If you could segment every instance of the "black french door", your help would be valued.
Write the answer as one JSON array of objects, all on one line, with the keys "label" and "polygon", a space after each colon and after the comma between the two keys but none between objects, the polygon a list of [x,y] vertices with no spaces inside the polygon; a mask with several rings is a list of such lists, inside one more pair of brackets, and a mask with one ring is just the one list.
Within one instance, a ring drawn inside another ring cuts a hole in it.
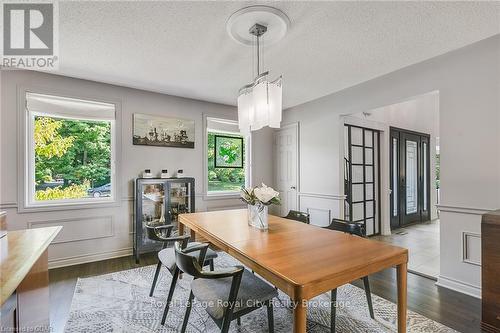
[{"label": "black french door", "polygon": [[391,190],[391,228],[394,229],[408,224],[426,221],[430,218],[429,210],[430,202],[430,168],[429,135],[391,127],[390,132],[390,150]]},{"label": "black french door", "polygon": [[344,130],[345,147],[344,164],[344,180],[346,197],[344,211],[346,220],[352,221],[365,224],[366,236],[380,234],[380,206],[379,201],[380,195],[379,178],[380,180],[379,170],[380,154],[379,131],[352,125],[345,125]]}]

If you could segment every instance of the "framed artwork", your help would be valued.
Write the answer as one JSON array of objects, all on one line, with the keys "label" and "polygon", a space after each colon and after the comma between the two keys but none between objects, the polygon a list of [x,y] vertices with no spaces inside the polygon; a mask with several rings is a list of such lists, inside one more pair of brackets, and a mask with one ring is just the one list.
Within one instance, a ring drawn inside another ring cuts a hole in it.
[{"label": "framed artwork", "polygon": [[214,140],[215,148],[214,155],[214,168],[243,168],[243,137],[236,137],[220,135],[215,135]]},{"label": "framed artwork", "polygon": [[195,134],[195,121],[193,120],[170,118],[153,115],[138,114],[137,113],[133,115],[133,144],[138,145],[185,148],[194,148]]}]

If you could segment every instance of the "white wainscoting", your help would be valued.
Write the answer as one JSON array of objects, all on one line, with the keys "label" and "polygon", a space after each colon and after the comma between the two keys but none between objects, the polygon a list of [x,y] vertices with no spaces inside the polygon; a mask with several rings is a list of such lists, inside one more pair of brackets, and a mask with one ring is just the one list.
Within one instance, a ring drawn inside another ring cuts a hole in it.
[{"label": "white wainscoting", "polygon": [[85,217],[61,219],[54,219],[42,221],[29,221],[27,224],[28,229],[55,226],[64,226],[61,231],[51,244],[56,244],[103,238],[111,237],[115,237],[114,228],[114,218],[110,214],[105,216]]},{"label": "white wainscoting", "polygon": [[326,226],[330,224],[332,217],[341,218],[343,214],[342,213],[343,202],[346,196],[339,195],[315,193],[299,192],[299,210],[310,214],[311,224],[319,226]]},{"label": "white wainscoting", "polygon": [[[481,297],[481,215],[482,215],[494,209],[448,205],[438,205],[440,212],[440,223],[441,233],[446,232],[447,238],[441,237],[440,249],[441,253],[440,274],[438,278],[437,285],[479,298]],[[443,239],[448,239],[447,243]]]}]

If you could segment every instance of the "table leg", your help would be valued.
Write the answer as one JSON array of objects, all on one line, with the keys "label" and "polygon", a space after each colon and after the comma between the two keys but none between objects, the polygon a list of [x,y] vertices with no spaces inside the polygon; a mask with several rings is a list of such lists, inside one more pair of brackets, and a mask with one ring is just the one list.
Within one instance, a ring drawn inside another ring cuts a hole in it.
[{"label": "table leg", "polygon": [[307,307],[307,303],[308,302],[300,300],[302,301],[296,301],[296,304],[294,308],[294,314],[293,312],[294,317],[293,322],[293,332],[296,333],[305,333],[306,331],[306,323]]},{"label": "table leg", "polygon": [[179,235],[183,235],[185,230],[184,224],[179,221],[178,228],[178,233]]},{"label": "table leg", "polygon": [[407,307],[407,263],[404,263],[397,266],[397,278],[398,300],[397,304],[398,314],[398,333],[406,333]]}]

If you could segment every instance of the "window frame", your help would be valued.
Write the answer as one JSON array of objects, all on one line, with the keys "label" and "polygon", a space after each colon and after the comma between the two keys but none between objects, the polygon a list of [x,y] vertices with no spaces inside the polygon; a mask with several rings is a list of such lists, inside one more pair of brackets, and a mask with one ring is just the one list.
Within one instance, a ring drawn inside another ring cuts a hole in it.
[{"label": "window frame", "polygon": [[[224,199],[239,198],[240,194],[239,191],[208,191],[208,133],[209,133],[208,124],[209,120],[221,121],[231,123],[238,126],[238,121],[233,119],[220,116],[210,116],[204,115],[203,130],[203,152],[203,178],[204,200],[219,199]],[[249,187],[252,186],[252,144],[251,135],[246,136],[240,133],[221,130],[212,132],[231,135],[238,135],[242,136],[245,150],[244,164],[245,180],[245,187]]]},{"label": "window frame", "polygon": [[[22,87],[18,89],[18,105],[19,125],[18,136],[18,164],[20,167],[18,186],[18,212],[52,211],[91,208],[98,208],[113,207],[118,205],[121,197],[120,188],[117,183],[120,179],[118,167],[121,155],[119,148],[121,145],[121,128],[120,124],[121,106],[120,102],[92,96],[85,96],[63,93],[42,88],[26,88]],[[111,125],[111,170],[110,175],[111,193],[110,197],[91,198],[36,201],[34,195],[35,189],[34,174],[35,170],[34,125],[35,116],[45,116],[61,119],[100,121],[109,121]],[[30,112],[27,108],[27,99],[26,97],[28,93],[48,95],[114,105],[115,112],[115,116],[114,120],[107,120],[88,118],[82,116],[76,117],[65,117],[57,114],[53,115],[43,112]]]}]

